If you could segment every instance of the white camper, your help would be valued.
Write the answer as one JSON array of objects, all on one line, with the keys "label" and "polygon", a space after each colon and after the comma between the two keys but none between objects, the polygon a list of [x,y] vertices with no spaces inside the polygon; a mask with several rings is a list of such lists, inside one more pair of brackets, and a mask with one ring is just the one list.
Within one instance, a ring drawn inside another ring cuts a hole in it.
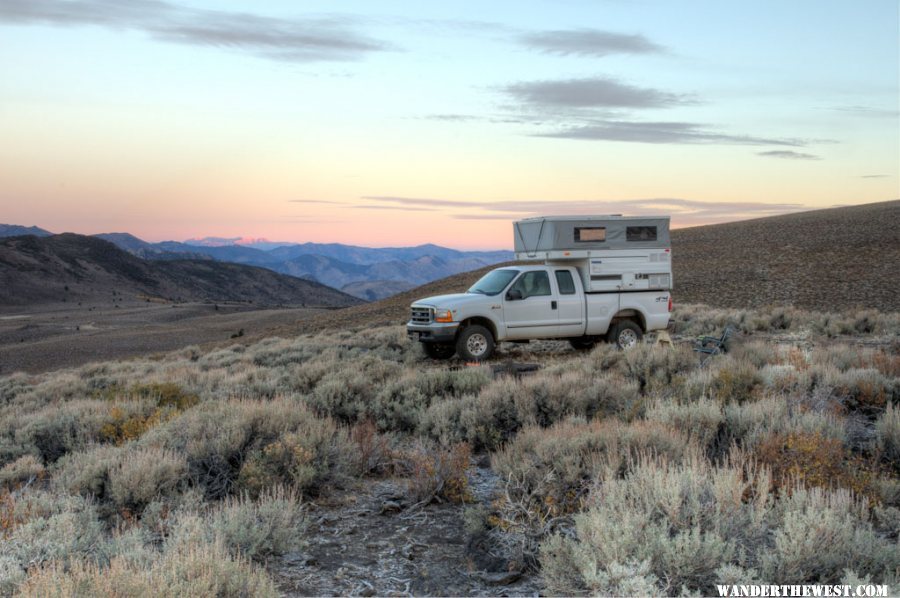
[{"label": "white camper", "polygon": [[525,219],[514,223],[514,236],[516,259],[524,261],[539,260],[551,265],[573,266],[578,269],[586,292],[599,292],[645,290],[671,290],[673,285],[669,217],[627,217],[613,215],[609,216],[551,216]]}]

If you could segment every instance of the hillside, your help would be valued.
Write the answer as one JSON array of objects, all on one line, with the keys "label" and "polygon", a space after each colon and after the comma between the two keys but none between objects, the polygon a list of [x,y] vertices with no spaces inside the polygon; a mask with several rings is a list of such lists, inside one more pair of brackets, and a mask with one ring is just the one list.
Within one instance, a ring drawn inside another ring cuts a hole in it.
[{"label": "hillside", "polygon": [[0,238],[25,235],[46,236],[54,234],[36,226],[25,226],[9,224],[0,224]]},{"label": "hillside", "polygon": [[359,300],[318,283],[282,275],[262,268],[205,260],[147,261],[134,256],[105,240],[74,234],[63,234],[40,238],[34,236],[12,237],[0,240],[0,306],[32,306],[36,304],[81,301],[109,301],[112,295],[126,300],[157,299],[184,301],[242,301],[260,305],[307,305],[342,307],[357,304]]},{"label": "hillside", "polygon": [[[770,305],[788,305],[820,311],[836,311],[861,307],[890,312],[900,310],[896,287],[900,272],[900,200],[842,208],[835,208],[731,223],[672,230],[676,303],[697,303],[722,307],[743,308]],[[303,331],[375,324],[399,323],[405,321],[410,303],[418,298],[447,293],[462,292],[496,265],[438,280],[379,301],[316,317],[302,323]]]},{"label": "hillside", "polygon": [[676,301],[726,307],[752,307],[770,304],[787,304],[806,309],[832,311],[860,307],[876,308],[883,311],[899,311],[900,305],[897,289],[900,273],[900,200],[858,206],[826,209],[746,221],[676,230],[672,235]]}]

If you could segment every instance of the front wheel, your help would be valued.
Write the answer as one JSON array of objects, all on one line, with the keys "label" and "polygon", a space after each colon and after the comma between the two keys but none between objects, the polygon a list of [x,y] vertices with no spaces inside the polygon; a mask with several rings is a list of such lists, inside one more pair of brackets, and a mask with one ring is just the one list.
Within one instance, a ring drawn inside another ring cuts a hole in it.
[{"label": "front wheel", "polygon": [[457,339],[456,350],[457,354],[465,361],[481,361],[487,359],[492,353],[495,346],[495,342],[492,333],[486,328],[479,325],[471,325],[462,330]]},{"label": "front wheel", "polygon": [[620,320],[611,328],[607,338],[608,342],[614,343],[621,349],[630,349],[636,347],[640,342],[643,336],[643,332],[638,324],[630,320]]},{"label": "front wheel", "polygon": [[422,343],[423,349],[425,353],[429,358],[439,360],[445,360],[451,358],[455,354],[456,350],[455,346],[452,344],[438,343]]}]

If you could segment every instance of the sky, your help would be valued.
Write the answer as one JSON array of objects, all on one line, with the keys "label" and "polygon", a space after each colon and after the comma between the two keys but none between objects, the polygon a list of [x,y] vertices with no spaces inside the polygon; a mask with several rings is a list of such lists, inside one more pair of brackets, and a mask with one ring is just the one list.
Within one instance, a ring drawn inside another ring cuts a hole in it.
[{"label": "sky", "polygon": [[0,222],[39,226],[55,232],[129,232],[149,241],[217,236],[395,246],[432,243],[459,248],[510,248],[513,219],[548,214],[670,215],[676,228],[815,209],[900,198],[900,20],[897,0],[757,0],[751,1],[549,0],[424,2],[360,0],[317,2],[222,0],[0,0]]}]

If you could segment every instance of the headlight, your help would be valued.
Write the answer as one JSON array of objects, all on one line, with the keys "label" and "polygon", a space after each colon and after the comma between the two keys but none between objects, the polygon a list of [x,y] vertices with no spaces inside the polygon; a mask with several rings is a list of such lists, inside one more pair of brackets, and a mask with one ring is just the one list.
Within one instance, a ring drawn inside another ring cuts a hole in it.
[{"label": "headlight", "polygon": [[434,316],[434,321],[444,323],[453,322],[453,316],[451,310],[447,309],[435,309]]}]

